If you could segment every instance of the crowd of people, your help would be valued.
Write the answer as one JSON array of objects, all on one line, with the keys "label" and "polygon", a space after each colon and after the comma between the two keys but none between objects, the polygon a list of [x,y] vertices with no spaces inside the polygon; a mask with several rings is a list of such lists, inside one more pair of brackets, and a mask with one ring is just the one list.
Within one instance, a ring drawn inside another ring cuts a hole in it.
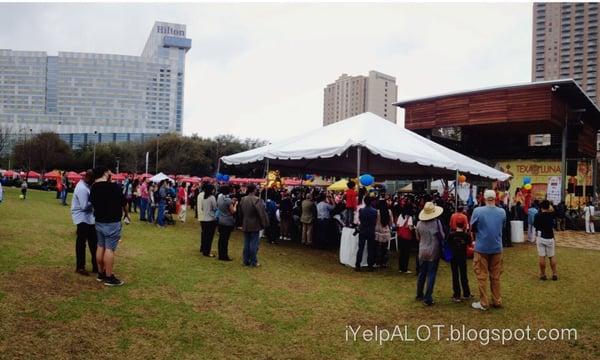
[{"label": "crowd of people", "polygon": [[[255,185],[238,186],[203,184],[174,184],[169,179],[156,183],[130,176],[121,184],[111,182],[111,171],[103,166],[87,172],[75,188],[71,207],[73,221],[77,228],[76,255],[76,271],[83,275],[90,275],[85,269],[86,242],[92,256],[92,271],[97,273],[97,279],[110,287],[123,284],[114,274],[115,253],[121,238],[121,222],[130,223],[129,214],[139,212],[139,220],[162,227],[169,223],[165,220],[170,214],[172,223],[186,220],[188,207],[200,223],[200,253],[206,257],[216,257],[212,250],[213,239],[218,231],[218,260],[231,261],[228,251],[230,234],[237,228],[243,232],[244,242],[242,257],[243,266],[259,267],[258,252],[261,235],[272,245],[289,240],[320,249],[339,247],[342,228],[352,228],[358,239],[355,271],[372,271],[389,267],[389,248],[392,238],[397,238],[398,268],[399,273],[409,274],[410,253],[416,248],[415,270],[417,277],[416,299],[427,305],[434,305],[433,292],[440,259],[448,261],[452,272],[452,301],[459,302],[472,298],[468,277],[467,258],[473,256],[473,268],[479,292],[479,300],[471,305],[480,310],[501,306],[500,283],[503,247],[511,246],[507,225],[513,213],[520,213],[518,202],[509,210],[492,189],[482,192],[476,203],[456,206],[452,194],[395,194],[386,192],[384,188],[367,189],[349,181],[347,191],[331,191],[316,187],[300,187],[277,189],[260,189]],[[530,224],[531,239],[536,242],[539,255],[540,280],[546,280],[546,257],[550,260],[553,281],[558,279],[554,243],[554,229],[561,226],[557,211],[546,201],[534,201],[523,220]],[[365,249],[367,253],[367,267],[360,266]],[[488,281],[491,288],[491,300],[487,295]]]}]

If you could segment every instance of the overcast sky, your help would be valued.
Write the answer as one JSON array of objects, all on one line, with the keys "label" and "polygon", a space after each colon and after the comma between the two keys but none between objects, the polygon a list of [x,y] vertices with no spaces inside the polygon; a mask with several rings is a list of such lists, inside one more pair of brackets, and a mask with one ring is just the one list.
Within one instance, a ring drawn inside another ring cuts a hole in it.
[{"label": "overcast sky", "polygon": [[[55,54],[59,51],[71,51],[139,55],[155,20],[187,24],[187,37],[192,38],[192,49],[187,53],[185,88],[184,134],[206,136],[226,134],[275,140],[322,126],[323,88],[343,73],[366,75],[369,70],[377,70],[397,78],[399,100],[479,87],[531,81],[531,4],[249,4],[217,4],[0,4],[0,48],[43,51]],[[403,114],[399,112],[398,123],[403,125]]]}]

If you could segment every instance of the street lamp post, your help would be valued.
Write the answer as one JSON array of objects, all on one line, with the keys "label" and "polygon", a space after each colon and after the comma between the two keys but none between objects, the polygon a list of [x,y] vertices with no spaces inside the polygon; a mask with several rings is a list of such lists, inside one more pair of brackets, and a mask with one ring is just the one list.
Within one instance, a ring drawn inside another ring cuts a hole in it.
[{"label": "street lamp post", "polygon": [[160,134],[157,134],[156,145],[156,166],[155,173],[158,174],[158,169],[159,153],[158,155],[159,149],[159,140]]},{"label": "street lamp post", "polygon": [[116,157],[116,171],[117,175],[119,173],[120,157]]},{"label": "street lamp post", "polygon": [[96,143],[98,139],[97,138],[97,131],[94,131],[94,134],[96,138],[93,144],[93,164],[92,168],[95,168],[96,158]]},{"label": "street lamp post", "polygon": [[[26,176],[26,180],[27,182],[27,178],[31,169],[30,161],[31,157],[31,144],[29,144],[28,147],[28,167]],[[29,129],[30,135],[30,142],[32,138],[32,128]]]}]

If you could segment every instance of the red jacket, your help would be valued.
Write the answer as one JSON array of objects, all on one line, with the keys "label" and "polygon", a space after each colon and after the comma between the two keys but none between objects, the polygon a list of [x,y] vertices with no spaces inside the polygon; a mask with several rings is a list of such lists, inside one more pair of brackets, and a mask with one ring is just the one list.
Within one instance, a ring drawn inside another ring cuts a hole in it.
[{"label": "red jacket", "polygon": [[357,192],[353,189],[347,189],[345,193],[346,208],[349,209],[356,209],[358,205]]}]

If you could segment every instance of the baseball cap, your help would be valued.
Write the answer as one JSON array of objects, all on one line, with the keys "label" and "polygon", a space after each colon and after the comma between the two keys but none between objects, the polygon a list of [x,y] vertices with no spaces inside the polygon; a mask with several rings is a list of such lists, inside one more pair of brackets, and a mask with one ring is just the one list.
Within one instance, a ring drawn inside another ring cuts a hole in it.
[{"label": "baseball cap", "polygon": [[490,199],[495,199],[496,197],[496,192],[493,190],[486,190],[484,193],[484,198],[489,200]]}]

